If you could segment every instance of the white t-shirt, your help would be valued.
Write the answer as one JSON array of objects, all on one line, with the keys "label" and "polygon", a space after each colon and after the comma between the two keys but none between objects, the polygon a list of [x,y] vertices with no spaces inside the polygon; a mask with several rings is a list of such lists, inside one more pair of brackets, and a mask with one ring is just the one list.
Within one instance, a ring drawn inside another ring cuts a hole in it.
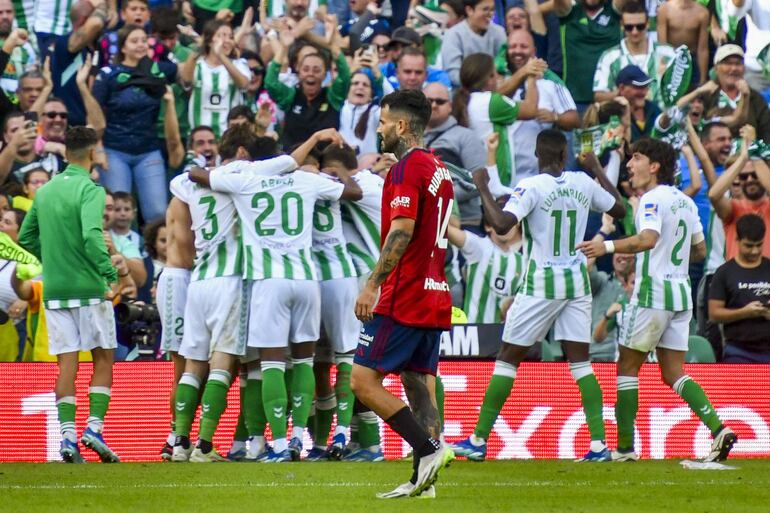
[{"label": "white t-shirt", "polygon": [[[347,248],[346,241],[343,231],[340,201],[325,199],[316,202],[313,218],[312,243],[312,256],[321,281],[358,276],[356,270]],[[340,183],[335,178],[320,172],[319,176],[335,183]]]},{"label": "white t-shirt", "polygon": [[380,255],[381,233],[381,212],[382,192],[384,181],[381,177],[368,170],[362,170],[351,177],[362,189],[363,197],[358,201],[345,201],[341,202],[342,212],[343,230],[347,245],[359,275],[363,275],[373,269]]}]

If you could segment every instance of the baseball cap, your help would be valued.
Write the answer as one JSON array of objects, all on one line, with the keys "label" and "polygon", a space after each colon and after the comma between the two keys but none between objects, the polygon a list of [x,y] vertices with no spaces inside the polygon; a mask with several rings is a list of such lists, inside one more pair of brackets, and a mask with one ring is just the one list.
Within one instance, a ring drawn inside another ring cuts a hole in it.
[{"label": "baseball cap", "polygon": [[729,57],[734,56],[738,56],[743,59],[745,55],[743,50],[740,46],[733,44],[727,44],[719,47],[716,51],[714,58],[714,65],[718,64],[722,61]]},{"label": "baseball cap", "polygon": [[621,70],[616,78],[615,83],[617,85],[631,85],[639,87],[646,87],[654,80],[647,75],[642,70],[642,69],[635,65],[628,65]]},{"label": "baseball cap", "polygon": [[403,26],[393,31],[391,35],[391,41],[387,44],[399,43],[407,45],[422,45],[422,39],[418,32],[411,28]]}]

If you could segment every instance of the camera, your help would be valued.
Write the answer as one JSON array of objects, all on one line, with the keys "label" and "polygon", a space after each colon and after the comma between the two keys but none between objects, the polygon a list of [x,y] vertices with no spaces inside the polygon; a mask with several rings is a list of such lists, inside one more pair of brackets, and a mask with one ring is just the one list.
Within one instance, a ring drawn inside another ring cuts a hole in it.
[{"label": "camera", "polygon": [[118,338],[120,343],[130,347],[134,346],[139,356],[138,360],[153,360],[161,331],[160,316],[156,306],[152,304],[146,304],[134,301],[124,301],[115,306],[115,315],[118,326]]},{"label": "camera", "polygon": [[139,303],[132,301],[119,303],[115,308],[115,315],[118,324],[125,325],[137,322],[150,323],[160,323],[160,317],[156,305]]}]

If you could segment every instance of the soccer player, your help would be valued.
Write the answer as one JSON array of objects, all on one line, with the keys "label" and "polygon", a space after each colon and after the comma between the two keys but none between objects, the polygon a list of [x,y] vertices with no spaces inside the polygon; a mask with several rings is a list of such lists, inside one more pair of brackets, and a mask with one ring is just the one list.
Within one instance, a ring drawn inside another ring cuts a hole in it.
[{"label": "soccer player", "polygon": [[117,345],[113,307],[105,298],[109,283],[118,282],[118,275],[107,250],[102,232],[102,219],[105,203],[105,190],[91,181],[90,174],[98,140],[96,132],[92,128],[74,127],[68,130],[65,144],[68,167],[38,191],[34,202],[22,225],[18,243],[37,257],[44,265],[46,319],[48,324],[50,353],[57,356],[59,372],[55,389],[58,414],[62,436],[60,453],[66,462],[82,463],[75,430],[76,392],[75,382],[78,369],[78,350],[91,351],[94,365],[89,391],[89,415],[86,429],[80,440],[83,445],[95,451],[103,462],[119,462],[119,458],[106,444],[102,436],[103,422],[110,402],[114,351]]},{"label": "soccer player", "polygon": [[507,315],[500,349],[474,432],[469,438],[454,445],[455,453],[482,462],[486,456],[486,442],[498,415],[511,391],[518,367],[532,345],[543,340],[553,325],[555,338],[562,342],[572,375],[577,383],[591,438],[590,449],[582,461],[609,461],[610,453],[606,446],[602,407],[602,392],[594,375],[589,358],[589,345],[591,341],[591,291],[585,257],[576,250],[576,243],[584,237],[589,210],[607,212],[615,218],[624,217],[625,209],[617,189],[609,182],[594,155],[588,157],[585,163],[598,179],[598,184],[585,173],[564,171],[568,150],[565,136],[557,130],[547,129],[537,136],[535,152],[540,170],[539,175],[520,180],[503,210],[498,206],[488,189],[486,169],[474,172],[474,180],[480,192],[487,221],[498,234],[507,232],[516,224],[521,224],[526,258],[524,279],[513,304]]},{"label": "soccer player", "polygon": [[[441,470],[455,458],[452,451],[439,443],[440,424],[435,395],[435,380],[438,364],[440,333],[451,326],[451,297],[445,275],[444,264],[447,245],[446,232],[454,198],[451,176],[441,161],[422,147],[423,133],[431,115],[431,107],[422,91],[401,90],[384,97],[378,130],[384,152],[392,152],[400,159],[387,174],[382,197],[382,250],[378,261],[356,302],[356,314],[364,323],[354,361],[352,380],[354,394],[412,446],[414,457],[414,471],[411,480],[378,497],[389,498],[420,495],[432,486]],[[383,387],[382,380],[387,373],[400,373],[412,410]]]},{"label": "soccer player", "polygon": [[185,359],[179,355],[184,329],[184,314],[189,283],[195,257],[195,244],[190,211],[186,204],[173,195],[166,212],[167,253],[166,264],[158,279],[156,299],[161,322],[161,349],[169,354],[174,366],[174,380],[170,400],[172,416],[171,430],[161,452],[162,460],[171,460],[177,435],[174,420],[176,413],[174,405],[177,385],[184,371]]},{"label": "soccer player", "polygon": [[[220,418],[227,405],[227,393],[232,382],[231,370],[237,358],[246,354],[245,330],[248,312],[245,302],[249,298],[244,290],[246,282],[242,278],[242,249],[239,238],[238,218],[232,197],[198,186],[190,176],[199,168],[193,167],[189,173],[183,173],[172,180],[170,188],[173,196],[186,206],[195,240],[196,257],[187,292],[187,300],[184,313],[185,327],[179,354],[185,358],[185,370],[178,383],[175,399],[177,439],[173,450],[172,461],[210,462],[225,460],[213,449],[212,439]],[[220,152],[224,162],[231,163],[250,158],[249,149],[254,137],[246,128],[239,127],[228,131],[222,141]],[[190,444],[189,435],[197,407],[201,383],[208,371],[208,378],[201,399],[201,417],[198,443],[194,449]]]},{"label": "soccer player", "polygon": [[675,150],[667,143],[651,139],[642,139],[631,146],[632,157],[628,164],[631,186],[643,191],[635,221],[637,235],[616,241],[583,242],[578,246],[587,257],[598,257],[607,253],[641,253],[636,262],[636,280],[629,311],[625,315],[618,339],[620,352],[618,364],[616,416],[618,432],[618,446],[611,456],[618,461],[634,461],[639,459],[634,450],[634,427],[638,404],[638,373],[649,352],[656,351],[663,381],[685,401],[712,433],[713,441],[707,461],[721,461],[727,457],[737,438],[731,429],[724,426],[702,388],[684,372],[683,366],[688,348],[689,327],[692,316],[691,289],[688,274],[689,263],[704,259],[706,252],[705,239],[695,203],[673,185],[677,158]]},{"label": "soccer player", "polygon": [[[339,145],[343,141],[335,129],[328,129],[314,134],[291,155],[246,165],[236,174],[220,168],[202,176],[202,182],[216,191],[227,193],[232,197],[240,217],[245,257],[245,277],[254,282],[251,298],[248,345],[259,349],[263,382],[262,391],[265,413],[273,435],[273,445],[264,462],[282,462],[299,459],[302,448],[302,438],[314,396],[315,382],[313,371],[314,346],[319,337],[320,323],[320,291],[317,272],[312,262],[311,249],[314,207],[317,201],[361,198],[360,188],[344,173],[338,171],[339,183],[295,168],[319,142],[330,141]],[[287,443],[287,392],[284,377],[288,341],[290,345],[293,368],[291,384],[292,416],[293,426],[291,441]],[[261,172],[268,162],[274,169]]]}]

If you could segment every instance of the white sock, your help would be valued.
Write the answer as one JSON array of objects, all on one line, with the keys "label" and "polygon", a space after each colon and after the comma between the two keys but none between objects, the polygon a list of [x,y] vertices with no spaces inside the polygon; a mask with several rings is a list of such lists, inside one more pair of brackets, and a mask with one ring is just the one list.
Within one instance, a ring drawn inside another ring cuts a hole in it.
[{"label": "white sock", "polygon": [[345,435],[346,439],[348,439],[349,438],[348,433],[348,427],[346,426],[342,426],[338,425],[335,427],[334,436],[341,434]]},{"label": "white sock", "polygon": [[606,449],[606,445],[604,441],[598,440],[592,440],[590,444],[590,451],[595,452],[600,452]]},{"label": "white sock", "polygon": [[485,439],[478,437],[474,434],[472,434],[469,439],[472,445],[475,446],[481,446],[485,444],[486,443]]},{"label": "white sock", "polygon": [[278,438],[280,439],[275,439],[273,442],[273,450],[275,453],[279,453],[284,451],[288,449],[288,443],[286,438]]},{"label": "white sock", "polygon": [[294,438],[298,438],[302,440],[304,433],[305,428],[296,426],[292,427],[292,432],[291,437]]},{"label": "white sock", "polygon": [[175,432],[171,431],[168,436],[167,439],[167,443],[172,446],[174,446],[176,440],[176,436],[177,436]]}]

